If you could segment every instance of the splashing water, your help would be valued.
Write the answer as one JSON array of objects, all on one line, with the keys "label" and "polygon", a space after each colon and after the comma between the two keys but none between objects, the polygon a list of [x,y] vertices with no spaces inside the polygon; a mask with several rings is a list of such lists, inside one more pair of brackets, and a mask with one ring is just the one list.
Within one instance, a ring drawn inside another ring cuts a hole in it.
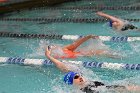
[{"label": "splashing water", "polygon": [[[40,40],[39,45],[40,46],[35,49],[33,49],[33,53],[28,55],[31,57],[35,57],[42,56],[46,55],[44,54],[45,50],[49,44],[49,41],[44,40]],[[34,51],[35,50],[37,51]]]},{"label": "splashing water", "polygon": [[[108,46],[104,44],[101,40],[97,39],[89,39],[88,41],[81,45],[78,49],[79,50],[86,51],[95,50],[103,49],[108,50],[110,48]],[[87,50],[85,50],[85,49],[86,49]]]}]

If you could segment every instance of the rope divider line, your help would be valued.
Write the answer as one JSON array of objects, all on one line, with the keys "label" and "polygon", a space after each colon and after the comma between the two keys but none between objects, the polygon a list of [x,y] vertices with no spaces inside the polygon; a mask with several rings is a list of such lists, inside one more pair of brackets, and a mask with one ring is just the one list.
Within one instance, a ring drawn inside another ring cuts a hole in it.
[{"label": "rope divider line", "polygon": [[[133,10],[137,11],[140,10],[140,6],[78,6],[74,7],[70,6],[72,7],[55,7],[51,8],[47,7],[48,8],[44,7],[38,8],[39,9],[43,10],[41,9],[55,10],[78,10],[76,9],[83,10]],[[35,10],[37,10],[36,8]]]},{"label": "rope divider line", "polygon": [[[102,3],[107,2],[112,2],[116,3],[120,2],[118,3],[127,2],[125,1],[129,2],[133,0],[68,0],[66,1],[71,1],[75,2],[80,1],[84,1],[88,2],[86,1],[91,2],[104,2]],[[139,1],[132,1],[134,2],[130,2],[133,3],[137,3]]]},{"label": "rope divider line", "polygon": [[[103,1],[97,0],[66,0],[69,1],[94,1],[103,2],[107,0],[102,0]],[[112,1],[113,2],[122,1],[120,2],[125,1],[132,1],[130,0],[116,0],[118,1],[114,0],[108,0],[106,1],[110,2]]]},{"label": "rope divider line", "polygon": [[[49,34],[50,35],[44,34],[30,34],[18,33],[4,32],[0,32],[0,37],[4,37],[19,38],[31,38],[46,39],[55,39],[70,40],[76,40],[82,37],[85,37],[81,35],[61,35],[51,34],[53,35]],[[120,36],[98,36],[100,40],[104,41],[119,42],[129,42],[136,41],[140,41],[140,37],[134,37]]]},{"label": "rope divider line", "polygon": [[[122,70],[120,69],[133,70],[140,70],[140,64],[132,64],[116,63],[101,62],[93,61],[83,61],[85,62],[81,61],[72,61],[62,60],[62,62],[67,62],[79,65],[81,65],[88,68],[104,68],[111,69],[115,69]],[[19,57],[0,57],[0,63],[3,64],[11,64],[26,65],[34,65],[45,66],[49,66],[54,64],[49,60],[47,59],[27,59]]]},{"label": "rope divider line", "polygon": [[39,34],[30,34],[18,33],[4,32],[0,32],[0,37],[7,37],[20,38],[33,38],[46,39],[46,38],[51,39],[62,39],[62,36],[64,35],[53,35]]},{"label": "rope divider line", "polygon": [[[17,21],[21,22],[19,21],[24,22],[25,21],[26,22],[27,21],[32,22],[30,21],[35,22],[44,22],[42,23],[46,22],[44,23],[57,22],[71,22],[80,23],[84,22],[88,23],[101,22],[107,22],[108,20],[109,19],[101,18],[53,18],[55,19],[47,18],[0,18],[0,21],[15,21],[19,22]],[[140,19],[131,19],[125,18],[127,19],[123,19],[126,20],[131,21],[140,22]]]}]

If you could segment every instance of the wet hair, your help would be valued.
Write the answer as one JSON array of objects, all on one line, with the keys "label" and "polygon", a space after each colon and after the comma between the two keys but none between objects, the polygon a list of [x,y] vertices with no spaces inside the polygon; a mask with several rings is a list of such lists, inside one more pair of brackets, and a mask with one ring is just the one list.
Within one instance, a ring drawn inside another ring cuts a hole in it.
[{"label": "wet hair", "polygon": [[129,24],[126,25],[120,30],[125,31],[131,29],[131,30],[136,29],[138,29],[136,26]]}]

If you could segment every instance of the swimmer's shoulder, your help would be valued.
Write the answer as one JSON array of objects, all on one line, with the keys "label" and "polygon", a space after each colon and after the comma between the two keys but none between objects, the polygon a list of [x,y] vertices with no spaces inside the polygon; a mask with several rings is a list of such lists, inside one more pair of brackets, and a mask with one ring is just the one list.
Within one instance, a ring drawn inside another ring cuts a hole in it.
[{"label": "swimmer's shoulder", "polygon": [[98,81],[88,81],[86,87],[89,86],[97,88],[97,87],[101,86],[105,86],[106,85],[102,82]]},{"label": "swimmer's shoulder", "polygon": [[100,86],[104,86],[104,83],[97,81],[88,81],[88,84],[84,87],[79,90],[81,90],[85,93],[98,93],[100,92],[96,89]]}]

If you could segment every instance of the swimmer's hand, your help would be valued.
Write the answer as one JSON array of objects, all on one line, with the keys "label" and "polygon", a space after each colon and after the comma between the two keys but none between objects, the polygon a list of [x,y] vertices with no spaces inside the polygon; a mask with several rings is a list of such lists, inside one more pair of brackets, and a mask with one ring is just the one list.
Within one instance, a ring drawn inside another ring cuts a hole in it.
[{"label": "swimmer's hand", "polygon": [[51,49],[49,45],[46,49],[45,54],[46,56],[50,56],[51,52]]},{"label": "swimmer's hand", "polygon": [[89,38],[98,39],[99,39],[99,36],[92,35],[88,35]]},{"label": "swimmer's hand", "polygon": [[104,13],[99,11],[95,14],[102,16]]},{"label": "swimmer's hand", "polygon": [[95,39],[99,39],[99,36],[94,36],[91,38]]}]

